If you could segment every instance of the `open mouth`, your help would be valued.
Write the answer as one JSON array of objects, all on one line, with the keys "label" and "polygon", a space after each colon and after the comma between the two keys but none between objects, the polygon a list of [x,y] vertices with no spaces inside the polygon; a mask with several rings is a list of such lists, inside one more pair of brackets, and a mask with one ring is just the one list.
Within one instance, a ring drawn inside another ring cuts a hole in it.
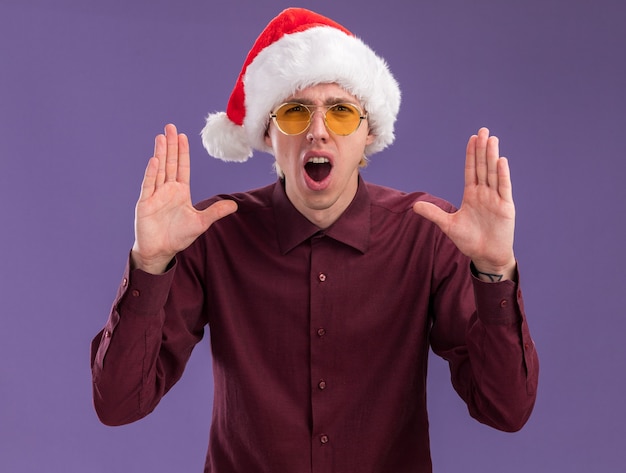
[{"label": "open mouth", "polygon": [[310,157],[305,166],[305,170],[308,176],[313,180],[317,182],[320,182],[327,178],[330,174],[332,167],[328,158],[324,157]]}]

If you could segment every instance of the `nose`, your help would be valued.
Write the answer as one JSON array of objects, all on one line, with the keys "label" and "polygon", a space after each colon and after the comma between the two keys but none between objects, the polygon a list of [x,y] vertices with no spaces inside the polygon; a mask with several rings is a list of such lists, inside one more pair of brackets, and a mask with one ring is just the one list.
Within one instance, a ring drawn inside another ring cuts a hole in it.
[{"label": "nose", "polygon": [[325,109],[317,109],[311,112],[311,120],[307,134],[307,139],[312,142],[315,141],[320,141],[324,142],[328,139],[329,133],[325,121]]}]

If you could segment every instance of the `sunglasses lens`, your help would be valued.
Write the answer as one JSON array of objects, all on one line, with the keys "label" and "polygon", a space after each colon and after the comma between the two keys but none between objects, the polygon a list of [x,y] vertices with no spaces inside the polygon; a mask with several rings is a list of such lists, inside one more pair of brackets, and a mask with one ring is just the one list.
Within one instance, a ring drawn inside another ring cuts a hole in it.
[{"label": "sunglasses lens", "polygon": [[[290,135],[296,135],[304,132],[309,126],[311,119],[311,113],[310,109],[303,105],[298,103],[286,103],[279,107],[272,115],[277,125],[283,133]],[[361,111],[354,105],[341,103],[329,107],[325,114],[325,119],[327,127],[335,134],[344,136],[353,133],[359,126],[361,119]]]},{"label": "sunglasses lens", "polygon": [[308,127],[311,115],[309,110],[301,104],[295,103],[286,103],[279,108],[275,113],[275,118],[277,126],[285,133],[291,135],[300,134]]},{"label": "sunglasses lens", "polygon": [[329,108],[326,114],[326,122],[329,129],[338,135],[348,135],[357,130],[361,120],[361,112],[354,106],[350,104],[338,104]]}]

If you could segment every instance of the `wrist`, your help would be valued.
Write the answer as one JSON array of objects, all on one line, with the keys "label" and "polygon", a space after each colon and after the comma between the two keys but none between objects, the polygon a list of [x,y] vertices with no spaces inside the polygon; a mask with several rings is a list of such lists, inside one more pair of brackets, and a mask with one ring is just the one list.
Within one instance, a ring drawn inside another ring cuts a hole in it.
[{"label": "wrist", "polygon": [[138,269],[151,274],[161,274],[165,272],[174,256],[163,256],[151,258],[144,258],[134,247],[131,251],[131,256],[130,260],[131,264],[131,269]]},{"label": "wrist", "polygon": [[493,265],[488,263],[472,261],[472,273],[479,279],[486,282],[499,282],[507,280],[514,280],[516,275],[517,261],[513,258],[510,262],[504,265]]}]

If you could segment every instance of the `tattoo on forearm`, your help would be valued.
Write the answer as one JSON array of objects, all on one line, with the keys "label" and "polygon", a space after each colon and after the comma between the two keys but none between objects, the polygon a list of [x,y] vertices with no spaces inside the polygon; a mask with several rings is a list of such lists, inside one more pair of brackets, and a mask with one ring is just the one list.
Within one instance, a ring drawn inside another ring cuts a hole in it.
[{"label": "tattoo on forearm", "polygon": [[499,274],[487,273],[476,270],[478,275],[482,275],[488,277],[491,282],[499,282],[503,279],[503,274]]}]

